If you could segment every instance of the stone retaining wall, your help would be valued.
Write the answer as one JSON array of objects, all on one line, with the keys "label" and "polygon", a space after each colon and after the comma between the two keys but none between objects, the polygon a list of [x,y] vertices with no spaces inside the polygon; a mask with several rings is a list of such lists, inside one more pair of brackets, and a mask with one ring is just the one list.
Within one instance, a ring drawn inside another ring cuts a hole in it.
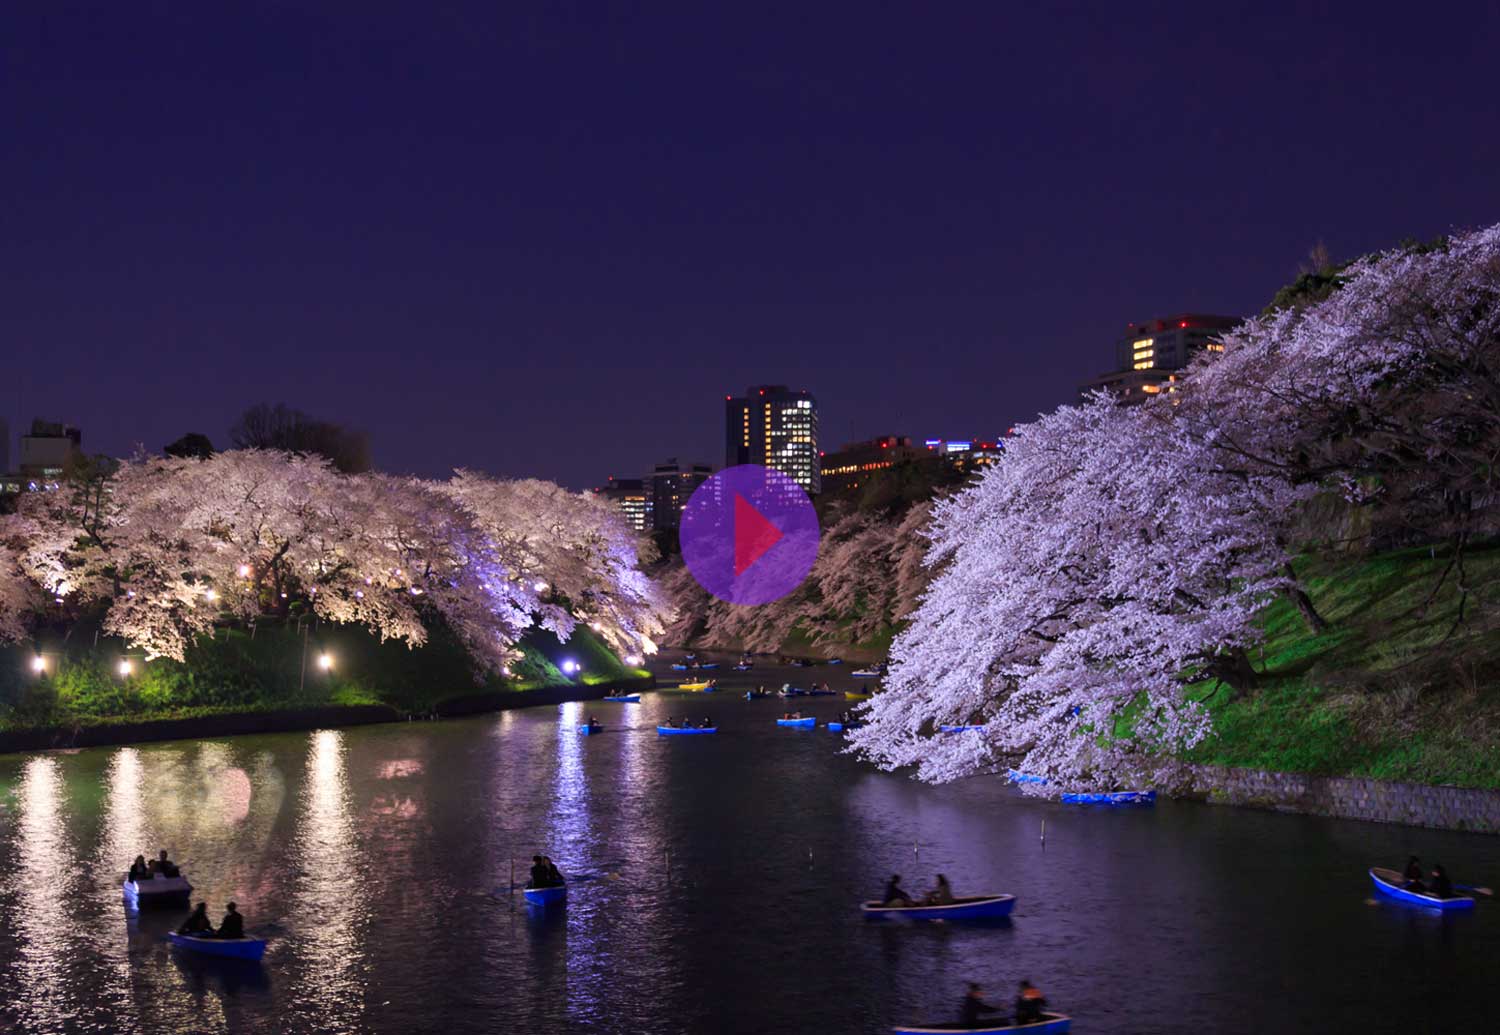
[{"label": "stone retaining wall", "polygon": [[1192,766],[1189,796],[1215,803],[1362,820],[1494,834],[1500,833],[1500,791],[1414,784],[1360,778],[1334,777],[1246,769]]}]

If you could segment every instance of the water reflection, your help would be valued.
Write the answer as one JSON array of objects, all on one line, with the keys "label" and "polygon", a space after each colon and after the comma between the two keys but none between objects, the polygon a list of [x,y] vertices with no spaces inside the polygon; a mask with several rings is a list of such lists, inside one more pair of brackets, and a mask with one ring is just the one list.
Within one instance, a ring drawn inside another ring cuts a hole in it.
[{"label": "water reflection", "polygon": [[26,762],[16,798],[18,836],[10,882],[17,904],[13,919],[17,943],[12,982],[7,991],[8,1004],[40,1030],[61,1030],[79,1019],[80,1008],[77,993],[68,978],[69,961],[77,946],[67,905],[77,891],[78,878],[65,825],[65,797],[60,760],[52,757],[34,757]]},{"label": "water reflection", "polygon": [[300,871],[294,896],[295,951],[300,972],[292,1005],[297,1030],[346,1031],[359,1030],[364,1008],[364,934],[368,921],[365,866],[361,857],[348,790],[344,756],[344,735],[337,731],[318,731],[312,735],[302,794],[302,814],[295,842],[296,864]]}]

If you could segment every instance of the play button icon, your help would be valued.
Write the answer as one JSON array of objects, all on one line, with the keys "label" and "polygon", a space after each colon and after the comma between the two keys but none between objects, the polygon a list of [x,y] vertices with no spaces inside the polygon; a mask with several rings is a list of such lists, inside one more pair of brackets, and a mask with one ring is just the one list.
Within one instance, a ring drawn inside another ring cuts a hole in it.
[{"label": "play button icon", "polygon": [[724,469],[699,486],[684,509],[680,524],[680,540],[684,561],[695,578],[709,593],[737,605],[765,604],[789,593],[802,583],[817,557],[819,532],[815,510],[802,488],[781,472],[757,465],[743,465]]}]

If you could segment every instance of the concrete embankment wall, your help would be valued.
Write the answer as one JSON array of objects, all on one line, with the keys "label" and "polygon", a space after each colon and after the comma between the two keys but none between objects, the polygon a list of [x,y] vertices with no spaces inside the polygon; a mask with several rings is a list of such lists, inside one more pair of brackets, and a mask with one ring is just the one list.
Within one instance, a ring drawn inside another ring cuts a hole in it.
[{"label": "concrete embankment wall", "polygon": [[[402,721],[408,716],[386,705],[332,706],[275,711],[219,714],[179,719],[144,720],[136,722],[69,727],[30,728],[0,732],[0,754],[104,746],[153,741],[208,738],[234,735],[300,731]],[[618,689],[634,691],[652,688],[656,681],[650,676],[598,686],[564,685],[519,691],[476,694],[442,701],[435,709],[437,715],[445,718],[573,701],[597,700]]]},{"label": "concrete embankment wall", "polygon": [[1326,816],[1454,830],[1500,834],[1500,791],[1403,783],[1362,778],[1321,776],[1247,769],[1196,766],[1192,768],[1192,788],[1186,796],[1216,803]]}]

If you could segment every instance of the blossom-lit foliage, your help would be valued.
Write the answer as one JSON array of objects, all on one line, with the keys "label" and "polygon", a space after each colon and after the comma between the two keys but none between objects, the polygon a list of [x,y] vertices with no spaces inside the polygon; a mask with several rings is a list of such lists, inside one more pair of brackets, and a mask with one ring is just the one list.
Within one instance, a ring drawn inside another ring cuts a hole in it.
[{"label": "blossom-lit foliage", "polygon": [[675,643],[694,638],[705,646],[768,652],[778,650],[795,628],[813,644],[861,642],[912,611],[928,576],[921,563],[925,544],[918,533],[930,511],[924,502],[897,516],[856,512],[833,517],[822,533],[817,561],[802,584],[788,595],[764,605],[749,608],[714,598],[701,588],[685,566],[679,566],[664,580],[683,617],[668,635]]},{"label": "blossom-lit foliage", "polygon": [[[916,766],[919,777],[939,782],[1008,765],[1062,784],[1104,787],[1163,777],[1173,755],[1210,733],[1208,716],[1183,690],[1192,681],[1233,669],[1258,634],[1254,616],[1274,595],[1297,590],[1288,545],[1305,501],[1316,492],[1340,491],[1352,504],[1378,506],[1385,524],[1452,541],[1458,570],[1467,538],[1496,530],[1495,458],[1500,455],[1500,227],[1455,238],[1434,251],[1404,250],[1350,266],[1343,286],[1324,302],[1247,323],[1190,369],[1183,391],[1130,409],[1101,398],[1057,411],[1017,430],[1002,459],[976,486],[936,506],[927,563],[939,569],[908,627],[895,641],[886,691],[863,708],[869,724],[852,735],[853,748],[887,767]],[[934,737],[937,724],[982,724],[979,732]]]},{"label": "blossom-lit foliage", "polygon": [[[480,671],[499,671],[512,656],[514,642],[529,627],[538,623],[567,638],[575,617],[535,588],[544,581],[565,588],[575,608],[585,603],[604,637],[620,649],[642,650],[661,626],[655,590],[638,569],[632,537],[621,519],[587,497],[529,481],[520,493],[503,483],[464,475],[448,484],[374,474],[340,475],[321,459],[263,450],[238,450],[197,458],[139,458],[95,479],[71,483],[58,492],[27,494],[0,537],[18,548],[8,569],[0,562],[0,635],[19,638],[27,585],[46,591],[60,608],[107,602],[103,628],[153,657],[183,659],[190,640],[222,622],[252,623],[261,614],[286,614],[295,602],[328,621],[361,625],[383,639],[396,638],[414,647],[426,642],[428,617],[439,615],[466,646]],[[552,537],[528,550],[540,529],[551,529]]]}]

